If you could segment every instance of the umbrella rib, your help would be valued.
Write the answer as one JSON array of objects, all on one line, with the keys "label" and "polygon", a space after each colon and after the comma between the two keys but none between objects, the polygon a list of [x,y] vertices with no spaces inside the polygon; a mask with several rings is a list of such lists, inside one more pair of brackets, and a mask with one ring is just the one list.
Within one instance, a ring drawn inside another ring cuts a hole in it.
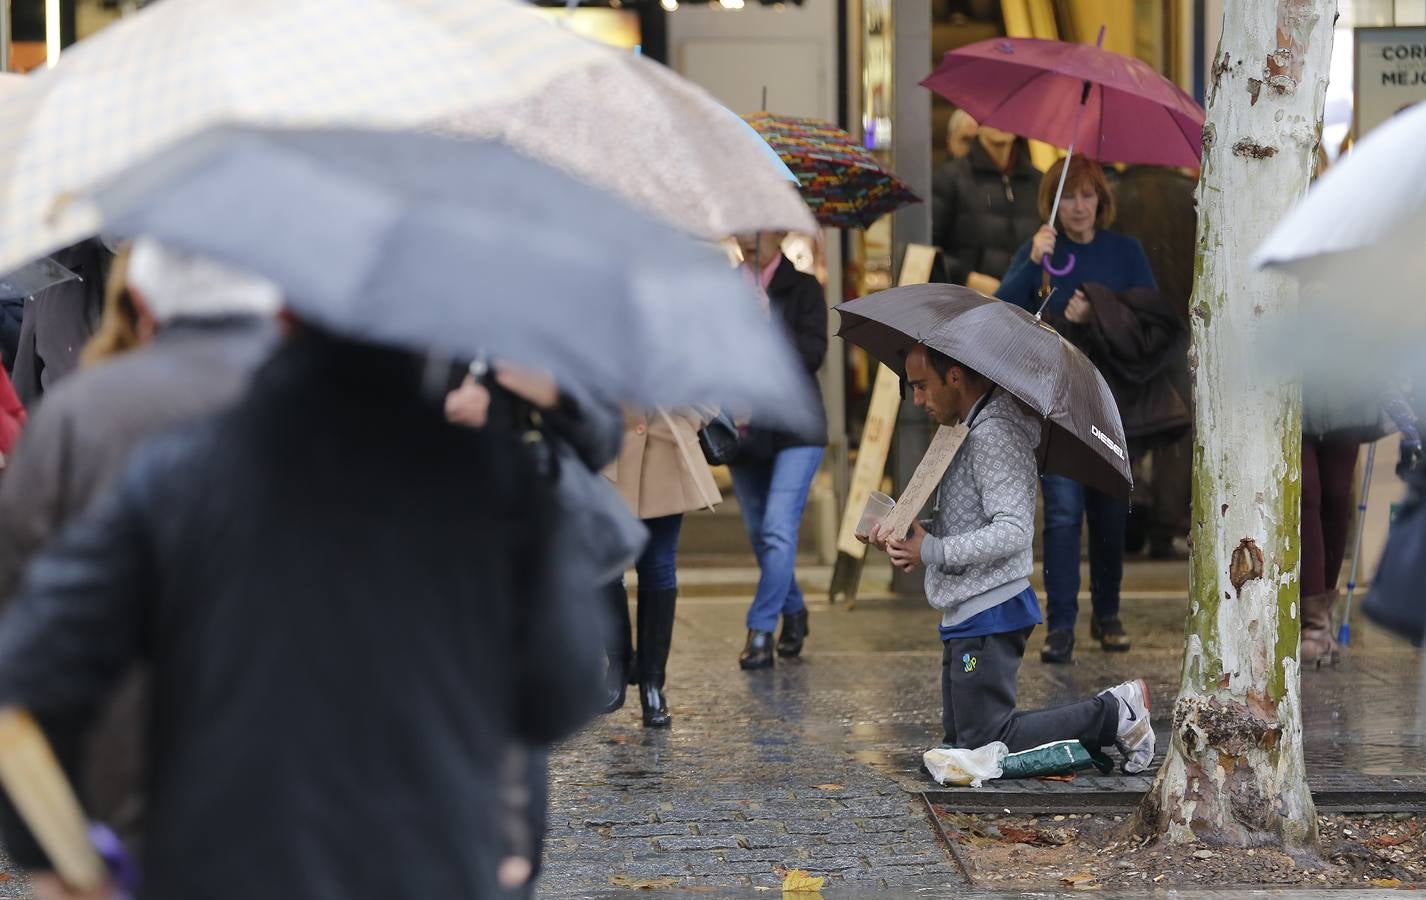
[{"label": "umbrella rib", "polygon": [[[1170,110],[1165,107],[1166,112],[1185,139],[1191,152],[1193,148],[1193,137],[1188,132],[1184,130],[1183,124],[1173,110]],[[1202,155],[1201,150],[1198,155],[1198,160],[1201,167]],[[1200,131],[1200,140],[1201,138],[1201,129]]]}]

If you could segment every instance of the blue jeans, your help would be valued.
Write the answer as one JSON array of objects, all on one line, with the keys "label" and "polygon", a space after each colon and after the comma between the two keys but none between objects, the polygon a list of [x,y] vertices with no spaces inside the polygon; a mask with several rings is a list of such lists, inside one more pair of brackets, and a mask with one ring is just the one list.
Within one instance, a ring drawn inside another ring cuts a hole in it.
[{"label": "blue jeans", "polygon": [[1044,474],[1042,481],[1044,504],[1043,562],[1049,630],[1072,630],[1077,617],[1080,582],[1080,548],[1082,524],[1087,515],[1089,526],[1090,587],[1094,616],[1101,617],[1118,616],[1123,568],[1123,559],[1129,504],[1061,476]]},{"label": "blue jeans", "polygon": [[647,544],[634,565],[638,576],[638,587],[641,592],[671,590],[677,590],[677,550],[683,515],[678,514],[669,516],[642,520],[649,533]]},{"label": "blue jeans", "polygon": [[775,630],[780,616],[805,610],[805,601],[794,575],[800,523],[810,486],[823,456],[823,447],[804,446],[781,449],[772,460],[737,464],[731,467],[732,480],[747,531],[761,570],[758,587],[747,617],[747,628],[770,633]]}]

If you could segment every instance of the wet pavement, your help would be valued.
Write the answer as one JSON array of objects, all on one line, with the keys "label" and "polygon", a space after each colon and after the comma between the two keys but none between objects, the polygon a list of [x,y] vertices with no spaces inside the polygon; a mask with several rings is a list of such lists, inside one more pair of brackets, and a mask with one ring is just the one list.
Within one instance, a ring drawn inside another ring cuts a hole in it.
[{"label": "wet pavement", "polygon": [[[938,790],[921,765],[921,752],[940,742],[938,618],[920,599],[864,595],[853,610],[817,601],[821,570],[808,583],[812,631],[803,658],[747,674],[736,667],[748,594],[731,576],[721,596],[716,573],[697,572],[698,594],[680,599],[668,685],[675,725],[666,731],[641,728],[633,692],[628,707],[603,719],[554,753],[550,830],[541,895],[555,897],[605,893],[632,882],[746,893],[780,884],[776,867],[801,868],[826,877],[839,895],[866,892],[947,896],[965,893],[964,878],[934,832],[920,792]],[[1354,623],[1354,644],[1337,667],[1304,675],[1305,751],[1314,788],[1340,796],[1387,782],[1426,790],[1426,733],[1419,710],[1422,654],[1363,623]],[[1138,563],[1127,574],[1123,616],[1136,645],[1128,654],[1106,654],[1090,644],[1083,620],[1075,665],[1050,667],[1038,662],[1039,632],[1021,672],[1021,706],[1035,707],[1075,700],[1137,675],[1150,683],[1161,748],[1178,681],[1186,600],[1182,565]],[[1143,791],[1149,778],[1081,776],[1072,783],[1010,782],[990,787],[1023,808],[1026,792],[1050,795]]]}]

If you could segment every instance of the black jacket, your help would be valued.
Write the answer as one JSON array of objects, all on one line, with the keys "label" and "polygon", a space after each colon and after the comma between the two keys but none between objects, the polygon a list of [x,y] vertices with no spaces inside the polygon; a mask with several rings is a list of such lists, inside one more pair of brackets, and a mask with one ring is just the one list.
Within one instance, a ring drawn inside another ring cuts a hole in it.
[{"label": "black jacket", "polygon": [[[1195,178],[1172,168],[1137,165],[1128,167],[1112,185],[1116,199],[1115,230],[1140,240],[1162,294],[1186,324],[1189,320],[1189,307],[1194,278],[1197,214],[1195,194],[1197,183]],[[1176,389],[1191,404],[1192,386],[1186,361],[1169,372]]]},{"label": "black jacket", "polygon": [[26,302],[15,357],[11,364],[14,387],[22,402],[28,407],[39,401],[43,393],[77,368],[80,353],[100,321],[104,299],[104,286],[111,255],[98,238],[93,238],[56,252],[54,259],[81,277],[55,285],[32,296]]},{"label": "black jacket", "polygon": [[1041,224],[1037,198],[1042,175],[1029,160],[1028,148],[1019,141],[1010,173],[1003,173],[977,140],[966,158],[949,160],[936,173],[933,180],[933,243],[940,248],[948,282],[963,284],[972,271],[1002,279],[1018,247],[1032,237]]},{"label": "black jacket", "polygon": [[1044,319],[1089,357],[1104,377],[1118,405],[1124,431],[1134,453],[1151,447],[1156,440],[1173,440],[1194,421],[1188,399],[1178,388],[1178,370],[1186,369],[1189,332],[1173,305],[1159,290],[1136,288],[1117,293],[1098,283],[1088,283],[1082,287],[1094,313],[1089,321],[1081,324],[1067,321],[1062,312],[1048,313]]},{"label": "black jacket", "polygon": [[780,322],[788,339],[808,373],[808,386],[815,403],[816,424],[802,433],[794,434],[755,427],[749,428],[740,450],[740,459],[768,458],[778,450],[798,446],[825,446],[827,442],[826,417],[816,376],[825,358],[828,345],[828,326],[825,296],[821,285],[814,276],[798,271],[793,263],[783,256],[767,289],[772,315],[775,321]]},{"label": "black jacket", "polygon": [[[552,565],[548,490],[508,436],[446,424],[440,396],[424,396],[419,362],[404,354],[306,335],[291,340],[258,372],[250,395],[229,412],[141,447],[112,493],[38,556],[12,611],[0,626],[0,703],[20,703],[35,712],[68,767],[98,698],[134,656],[153,664],[153,717],[143,899],[293,897],[328,900],[416,896],[438,900],[494,895],[500,842],[499,766],[512,739],[542,742],[563,738],[586,721],[603,689],[593,586],[568,564]],[[42,861],[6,808],[4,846],[23,865]]]}]

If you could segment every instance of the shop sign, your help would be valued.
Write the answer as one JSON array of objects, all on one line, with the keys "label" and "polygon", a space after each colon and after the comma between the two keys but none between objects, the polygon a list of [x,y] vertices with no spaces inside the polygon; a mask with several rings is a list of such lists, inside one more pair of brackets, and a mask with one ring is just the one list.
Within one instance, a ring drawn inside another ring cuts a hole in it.
[{"label": "shop sign", "polygon": [[1382,122],[1409,106],[1426,99],[1426,26],[1403,26],[1399,27],[1361,27],[1354,29],[1355,46],[1354,101],[1355,126],[1354,133],[1358,139]]}]

